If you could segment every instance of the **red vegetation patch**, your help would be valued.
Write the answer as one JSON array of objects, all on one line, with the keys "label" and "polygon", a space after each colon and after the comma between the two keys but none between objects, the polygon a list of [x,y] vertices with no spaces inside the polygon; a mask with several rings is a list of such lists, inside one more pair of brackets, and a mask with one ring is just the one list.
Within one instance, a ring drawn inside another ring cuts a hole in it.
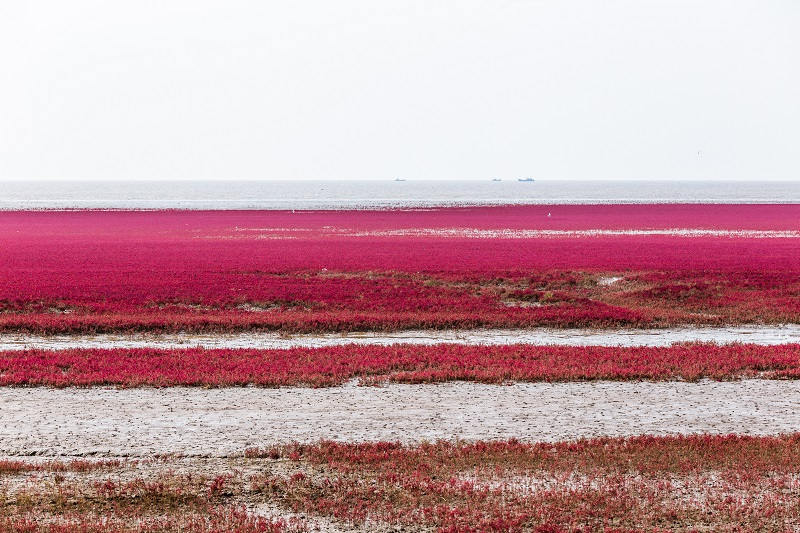
[{"label": "red vegetation patch", "polygon": [[209,508],[195,514],[180,514],[176,512],[167,517],[131,516],[121,518],[115,513],[108,515],[98,515],[90,512],[84,513],[77,512],[60,514],[54,518],[48,516],[45,521],[39,515],[28,516],[0,516],[0,532],[17,533],[147,533],[155,532],[166,533],[283,533],[309,531],[304,525],[298,525],[284,520],[255,517],[247,513],[243,509],[225,508]]},{"label": "red vegetation patch", "polygon": [[[727,436],[657,437],[588,440],[553,444],[523,444],[515,441],[462,444],[444,442],[407,448],[393,443],[297,445],[276,451],[291,460],[314,465],[314,474],[285,476],[264,475],[253,481],[253,488],[297,511],[320,514],[374,527],[381,524],[426,526],[441,531],[608,531],[657,530],[786,531],[800,527],[800,438],[796,435],[771,438]],[[250,451],[250,455],[275,454],[276,450]]]},{"label": "red vegetation patch", "polygon": [[116,468],[121,465],[121,461],[115,460],[90,461],[82,459],[75,459],[68,461],[50,461],[33,463],[25,461],[10,459],[0,459],[0,475],[13,473],[12,474],[35,472],[88,472],[100,470],[108,470]]},{"label": "red vegetation patch", "polygon": [[[280,330],[295,332],[493,327],[599,327],[800,322],[800,237],[753,238],[744,236],[594,235],[529,238],[471,238],[464,236],[385,234],[381,231],[421,228],[469,230],[540,230],[677,228],[798,230],[799,206],[543,206],[443,209],[422,211],[252,212],[0,212],[0,331],[22,331],[46,334],[79,332]],[[618,277],[623,280],[606,285],[602,280]]]},{"label": "red vegetation patch", "polygon": [[170,473],[167,465],[155,479],[137,478],[121,481],[113,476],[95,479],[76,476],[57,476],[50,478],[28,478],[23,483],[15,482],[0,492],[0,532],[31,533],[98,533],[111,531],[129,533],[169,532],[194,533],[275,533],[307,531],[305,523],[296,519],[271,518],[254,516],[246,511],[243,505],[231,504],[233,494],[226,489],[213,491],[217,479],[208,480],[201,472],[179,477]]},{"label": "red vegetation patch", "polygon": [[420,383],[466,380],[487,383],[519,381],[632,380],[640,379],[663,380],[732,379],[757,376],[765,378],[800,378],[800,344],[765,346],[746,344],[721,345],[711,344],[687,344],[668,347],[595,347],[511,345],[505,346],[470,346],[454,344],[373,346],[352,345],[318,348],[296,348],[281,350],[225,349],[79,349],[59,351],[35,350],[0,352],[0,386],[90,386],[94,385],[149,386],[313,386],[334,386],[355,378],[367,383],[386,381]]},{"label": "red vegetation patch", "polygon": [[800,528],[800,434],[772,437],[710,436],[612,438],[534,444],[515,441],[473,442],[445,442],[408,446],[387,442],[294,444],[247,450],[244,456],[221,459],[166,456],[158,459],[69,469],[39,469],[35,463],[23,464],[21,468],[0,472],[0,531],[80,533],[107,531],[136,532],[267,532],[325,530],[330,526],[350,531],[440,531],[444,532],[517,531],[563,532],[570,531],[792,531]]}]

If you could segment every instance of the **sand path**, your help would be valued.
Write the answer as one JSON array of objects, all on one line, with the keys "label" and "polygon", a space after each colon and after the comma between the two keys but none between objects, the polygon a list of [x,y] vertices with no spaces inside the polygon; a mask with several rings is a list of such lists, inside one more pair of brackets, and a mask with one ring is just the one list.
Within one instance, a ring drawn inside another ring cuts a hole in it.
[{"label": "sand path", "polygon": [[330,439],[347,441],[394,440],[409,442],[440,439],[489,439],[558,440],[607,435],[710,433],[771,434],[800,431],[800,381],[746,380],[735,382],[631,382],[527,383],[503,386],[459,382],[433,385],[392,384],[382,387],[346,386],[322,389],[294,388],[271,389],[249,388],[202,389],[198,388],[131,389],[95,388],[88,389],[0,388],[0,455],[32,454],[57,455],[100,454],[146,456],[157,453],[221,456],[241,453],[245,448],[279,442]]},{"label": "sand path", "polygon": [[416,330],[396,332],[368,332],[339,334],[287,335],[272,333],[200,334],[126,335],[113,334],[85,336],[39,336],[19,334],[0,334],[0,350],[91,348],[137,348],[141,347],[172,348],[199,346],[210,348],[257,348],[266,349],[341,345],[350,343],[384,345],[400,343],[425,344],[445,343],[490,344],[525,343],[543,345],[551,344],[579,346],[585,345],[624,346],[666,346],[679,342],[711,342],[722,343],[743,342],[767,345],[790,343],[800,343],[800,324],[778,326],[694,327],[663,329],[628,329],[616,330],[560,329],[496,330],[491,329],[430,331]]}]

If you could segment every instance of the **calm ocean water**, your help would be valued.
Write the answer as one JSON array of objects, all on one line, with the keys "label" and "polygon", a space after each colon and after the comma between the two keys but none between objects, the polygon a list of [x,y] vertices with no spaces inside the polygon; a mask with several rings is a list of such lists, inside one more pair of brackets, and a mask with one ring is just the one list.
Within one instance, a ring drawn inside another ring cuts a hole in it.
[{"label": "calm ocean water", "polygon": [[83,208],[132,209],[331,209],[465,205],[598,203],[800,203],[800,182],[604,181],[464,181],[300,181],[132,182],[0,182],[0,209],[60,209]]}]

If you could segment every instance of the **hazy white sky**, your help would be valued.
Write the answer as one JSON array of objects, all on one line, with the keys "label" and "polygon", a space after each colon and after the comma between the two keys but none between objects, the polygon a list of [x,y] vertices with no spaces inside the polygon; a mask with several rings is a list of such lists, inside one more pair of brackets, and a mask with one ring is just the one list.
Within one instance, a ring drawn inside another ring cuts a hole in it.
[{"label": "hazy white sky", "polygon": [[0,3],[0,178],[410,178],[474,178],[531,176],[545,178],[800,179],[800,2],[793,0],[448,0],[270,0],[14,0]]}]

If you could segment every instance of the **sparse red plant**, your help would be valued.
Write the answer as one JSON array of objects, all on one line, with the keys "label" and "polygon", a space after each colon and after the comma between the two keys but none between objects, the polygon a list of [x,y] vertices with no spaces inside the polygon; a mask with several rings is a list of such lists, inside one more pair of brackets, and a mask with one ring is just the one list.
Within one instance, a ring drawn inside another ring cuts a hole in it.
[{"label": "sparse red plant", "polygon": [[107,533],[111,531],[122,533],[165,533],[169,532],[182,533],[297,533],[308,530],[301,524],[281,519],[271,519],[253,516],[241,509],[231,508],[211,508],[203,513],[161,517],[141,517],[132,521],[115,516],[96,516],[90,513],[85,514],[81,513],[64,514],[55,519],[42,520],[37,516],[0,516],[0,533]]},{"label": "sparse red plant", "polygon": [[590,439],[572,442],[527,444],[516,441],[463,443],[442,442],[412,446],[389,443],[344,444],[331,442],[289,446],[285,451],[314,466],[315,476],[280,476],[265,474],[253,479],[253,489],[296,510],[333,517],[369,527],[384,524],[399,526],[413,525],[455,532],[490,531],[636,531],[645,530],[784,531],[800,527],[800,442],[797,435],[775,437],[701,436],[685,437],[650,437]]},{"label": "sparse red plant", "polygon": [[[88,472],[102,470],[108,470],[119,467],[123,462],[116,459],[93,461],[81,459],[76,459],[69,461],[46,461],[33,463],[20,460],[4,459],[0,461],[0,474],[7,473],[36,472]],[[136,461],[130,461],[133,465]]]}]

